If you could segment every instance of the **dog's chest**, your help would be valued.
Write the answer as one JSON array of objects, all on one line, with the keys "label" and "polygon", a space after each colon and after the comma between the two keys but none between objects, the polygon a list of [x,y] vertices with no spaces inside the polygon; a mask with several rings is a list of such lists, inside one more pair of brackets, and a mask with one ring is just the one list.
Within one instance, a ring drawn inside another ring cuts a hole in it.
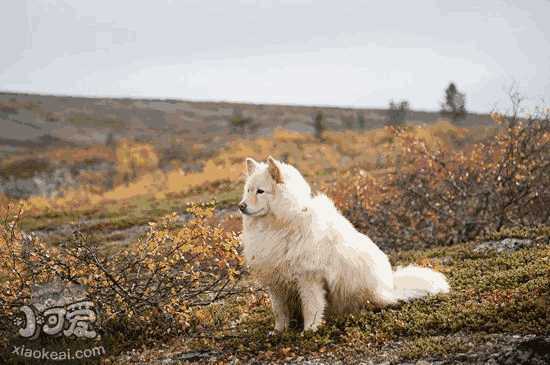
[{"label": "dog's chest", "polygon": [[299,231],[291,230],[275,230],[263,229],[261,227],[246,229],[243,234],[244,255],[247,263],[253,272],[262,276],[275,274],[293,276],[292,273],[296,267],[296,262],[301,250],[304,245],[305,235]]}]

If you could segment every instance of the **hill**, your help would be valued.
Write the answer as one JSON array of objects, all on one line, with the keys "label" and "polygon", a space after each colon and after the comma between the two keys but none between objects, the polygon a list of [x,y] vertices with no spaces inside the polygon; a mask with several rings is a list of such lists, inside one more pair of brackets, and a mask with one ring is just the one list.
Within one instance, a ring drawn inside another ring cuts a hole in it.
[{"label": "hill", "polygon": [[[281,127],[292,131],[305,132],[313,131],[312,120],[315,113],[322,111],[328,129],[339,130],[357,128],[357,119],[360,114],[364,118],[365,129],[379,128],[385,124],[387,111],[383,109],[358,109],[333,107],[248,104],[221,102],[203,102],[178,100],[93,98],[7,93],[0,93],[0,123],[2,132],[0,136],[0,156],[18,150],[49,146],[80,146],[109,143],[110,139],[130,138],[161,144],[177,136],[188,142],[207,142],[213,145],[223,143],[243,132],[230,127],[229,121],[236,113],[252,120],[245,133],[253,137],[270,135],[275,128]],[[410,111],[407,118],[410,123],[432,123],[441,118],[438,112]],[[485,125],[491,123],[489,115],[471,114],[460,125],[465,126]]]}]

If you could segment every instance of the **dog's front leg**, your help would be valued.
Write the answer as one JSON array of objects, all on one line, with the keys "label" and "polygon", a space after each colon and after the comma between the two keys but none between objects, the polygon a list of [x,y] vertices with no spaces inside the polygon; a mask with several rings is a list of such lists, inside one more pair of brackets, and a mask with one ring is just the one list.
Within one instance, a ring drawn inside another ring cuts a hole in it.
[{"label": "dog's front leg", "polygon": [[326,305],[326,295],[324,286],[321,280],[313,279],[308,279],[298,283],[299,292],[301,300],[304,323],[304,331],[313,330],[311,331],[316,331],[319,326],[322,322]]},{"label": "dog's front leg", "polygon": [[270,288],[269,292],[272,304],[272,308],[275,318],[275,331],[281,332],[288,329],[290,321],[290,309],[288,303],[288,292],[281,288]]}]

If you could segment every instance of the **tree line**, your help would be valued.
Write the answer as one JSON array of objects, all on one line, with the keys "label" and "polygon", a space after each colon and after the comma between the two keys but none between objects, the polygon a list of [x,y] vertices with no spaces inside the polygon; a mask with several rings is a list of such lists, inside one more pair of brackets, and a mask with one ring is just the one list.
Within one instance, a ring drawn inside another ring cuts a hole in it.
[{"label": "tree line", "polygon": [[[440,114],[444,117],[449,119],[454,123],[458,123],[465,118],[467,114],[466,105],[466,95],[458,89],[454,82],[450,82],[445,90],[443,99],[440,103]],[[410,103],[406,100],[396,101],[390,100],[387,112],[385,124],[389,126],[399,127],[405,124],[410,110]],[[245,135],[256,130],[258,126],[250,116],[244,116],[241,109],[235,108],[232,115],[229,120],[229,125],[232,132],[238,134]],[[323,133],[326,129],[326,119],[322,111],[320,110],[313,114],[311,125],[313,128],[315,137],[319,140],[323,142]],[[347,117],[343,119],[344,126],[348,129],[355,129],[364,130],[366,127],[366,120],[363,112],[357,112],[355,117]]]},{"label": "tree line", "polygon": [[[450,82],[444,92],[444,96],[443,100],[440,104],[440,114],[444,117],[451,120],[453,123],[457,123],[464,119],[467,115],[466,106],[466,98],[465,93],[459,91],[454,82]],[[410,110],[410,105],[408,101],[404,100],[397,102],[391,100],[388,108],[386,124],[392,126],[400,126],[404,124],[407,118],[407,115]]]}]

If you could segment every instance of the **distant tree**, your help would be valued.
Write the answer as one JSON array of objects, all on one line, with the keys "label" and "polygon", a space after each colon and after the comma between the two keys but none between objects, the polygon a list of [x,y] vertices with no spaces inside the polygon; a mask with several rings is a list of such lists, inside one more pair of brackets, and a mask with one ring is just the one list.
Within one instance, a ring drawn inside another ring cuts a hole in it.
[{"label": "distant tree", "polygon": [[113,148],[116,146],[116,140],[113,132],[109,132],[106,137],[105,144],[107,146]]},{"label": "distant tree", "polygon": [[253,119],[250,117],[244,117],[241,110],[238,108],[234,108],[233,113],[229,121],[231,127],[234,132],[242,134],[246,134],[248,130],[252,125]]},{"label": "distant tree", "polygon": [[362,112],[358,112],[356,116],[357,124],[358,129],[363,130],[365,129],[366,125],[366,121],[363,113]]},{"label": "distant tree", "polygon": [[465,94],[460,92],[457,88],[455,84],[451,82],[445,91],[445,95],[444,100],[441,105],[441,113],[442,115],[450,118],[455,123],[462,119],[464,119],[467,113],[465,106]]},{"label": "distant tree", "polygon": [[392,126],[396,127],[401,126],[405,123],[409,109],[409,102],[404,100],[398,103],[391,100],[389,104],[388,115],[386,124]]},{"label": "distant tree", "polygon": [[323,132],[325,131],[325,127],[324,116],[322,112],[323,111],[318,111],[315,115],[314,117],[313,124],[315,136],[319,141],[323,141]]}]

